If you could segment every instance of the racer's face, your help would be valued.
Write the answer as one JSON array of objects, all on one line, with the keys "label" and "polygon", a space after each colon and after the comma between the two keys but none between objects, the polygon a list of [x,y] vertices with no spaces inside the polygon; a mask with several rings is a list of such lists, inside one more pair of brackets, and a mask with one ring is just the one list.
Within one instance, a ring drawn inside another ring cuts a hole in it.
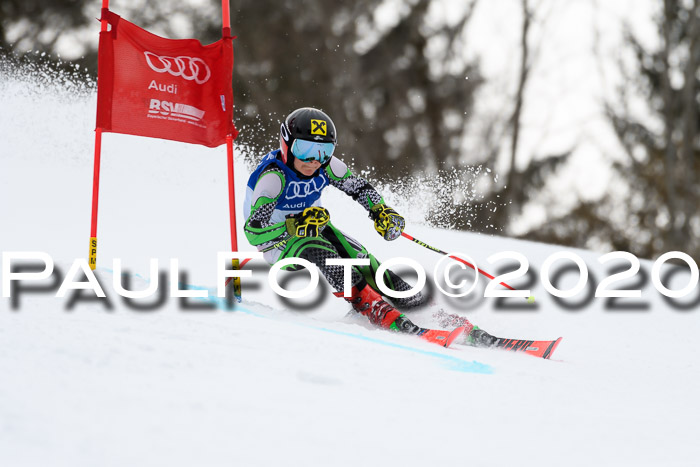
[{"label": "racer's face", "polygon": [[293,164],[295,169],[299,172],[306,176],[310,176],[314,174],[318,170],[321,165],[319,161],[313,160],[309,162],[303,162],[295,157]]}]

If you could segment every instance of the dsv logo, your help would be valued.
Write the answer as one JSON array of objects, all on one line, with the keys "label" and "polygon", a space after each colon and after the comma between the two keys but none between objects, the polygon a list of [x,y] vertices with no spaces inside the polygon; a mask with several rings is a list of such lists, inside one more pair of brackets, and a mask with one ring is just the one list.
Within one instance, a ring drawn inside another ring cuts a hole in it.
[{"label": "dsv logo", "polygon": [[289,183],[286,194],[288,199],[302,198],[321,191],[326,185],[326,180],[321,178],[315,178],[308,181],[298,182],[293,181]]},{"label": "dsv logo", "polygon": [[160,56],[145,50],[144,54],[149,67],[154,71],[160,73],[168,73],[174,76],[179,76],[186,80],[190,81],[194,80],[198,84],[202,84],[208,81],[211,75],[211,71],[207,64],[200,58],[183,56],[174,57],[166,56]]}]

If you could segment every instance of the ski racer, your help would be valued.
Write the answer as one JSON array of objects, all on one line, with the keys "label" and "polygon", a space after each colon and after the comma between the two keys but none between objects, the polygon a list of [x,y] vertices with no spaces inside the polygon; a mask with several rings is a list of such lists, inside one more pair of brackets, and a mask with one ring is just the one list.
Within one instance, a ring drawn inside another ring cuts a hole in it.
[{"label": "ski racer", "polygon": [[[246,219],[244,230],[248,241],[262,251],[267,262],[271,264],[283,259],[297,257],[315,264],[339,297],[343,296],[344,266],[326,264],[326,259],[349,258],[369,258],[369,266],[353,266],[351,280],[352,285],[351,296],[346,299],[356,311],[367,317],[373,324],[385,328],[414,334],[422,331],[397,309],[417,306],[423,302],[423,296],[420,292],[408,298],[392,299],[394,306],[384,300],[377,290],[374,277],[380,263],[359,242],[337,228],[330,221],[330,214],[320,203],[321,192],[330,185],[344,192],[367,210],[377,232],[388,242],[401,236],[405,223],[404,218],[385,203],[382,197],[367,181],[351,172],[345,163],[333,154],[337,143],[336,127],[330,117],[320,110],[307,107],[294,110],[280,126],[280,147],[264,156],[250,177],[247,186],[244,211]],[[388,269],[384,275],[385,284],[392,290],[405,291],[412,287]],[[301,269],[296,264],[284,268],[290,270]]]}]

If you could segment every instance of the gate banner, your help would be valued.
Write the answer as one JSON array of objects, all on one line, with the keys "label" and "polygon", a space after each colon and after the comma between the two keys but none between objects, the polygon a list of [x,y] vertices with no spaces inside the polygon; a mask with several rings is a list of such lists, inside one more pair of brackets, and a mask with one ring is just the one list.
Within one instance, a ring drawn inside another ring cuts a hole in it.
[{"label": "gate banner", "polygon": [[226,37],[210,45],[203,45],[196,39],[173,40],[157,36],[125,20],[105,8],[102,19],[108,21],[110,29],[99,34],[97,125],[102,131],[158,138],[216,147],[226,142],[227,135],[236,136],[237,132],[233,124],[233,91],[232,86],[233,50],[231,37]]}]

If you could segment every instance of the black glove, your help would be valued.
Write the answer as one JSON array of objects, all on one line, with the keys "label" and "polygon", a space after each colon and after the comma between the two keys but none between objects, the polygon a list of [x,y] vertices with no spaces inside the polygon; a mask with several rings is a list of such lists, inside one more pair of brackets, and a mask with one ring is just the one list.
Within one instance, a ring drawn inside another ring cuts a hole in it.
[{"label": "black glove", "polygon": [[383,204],[376,204],[370,210],[369,217],[374,220],[374,226],[376,231],[386,240],[394,240],[400,236],[404,229],[406,220],[393,209]]},{"label": "black glove", "polygon": [[330,220],[329,212],[323,207],[312,206],[299,213],[286,216],[286,227],[289,235],[299,237],[315,237],[320,235],[323,229]]}]

